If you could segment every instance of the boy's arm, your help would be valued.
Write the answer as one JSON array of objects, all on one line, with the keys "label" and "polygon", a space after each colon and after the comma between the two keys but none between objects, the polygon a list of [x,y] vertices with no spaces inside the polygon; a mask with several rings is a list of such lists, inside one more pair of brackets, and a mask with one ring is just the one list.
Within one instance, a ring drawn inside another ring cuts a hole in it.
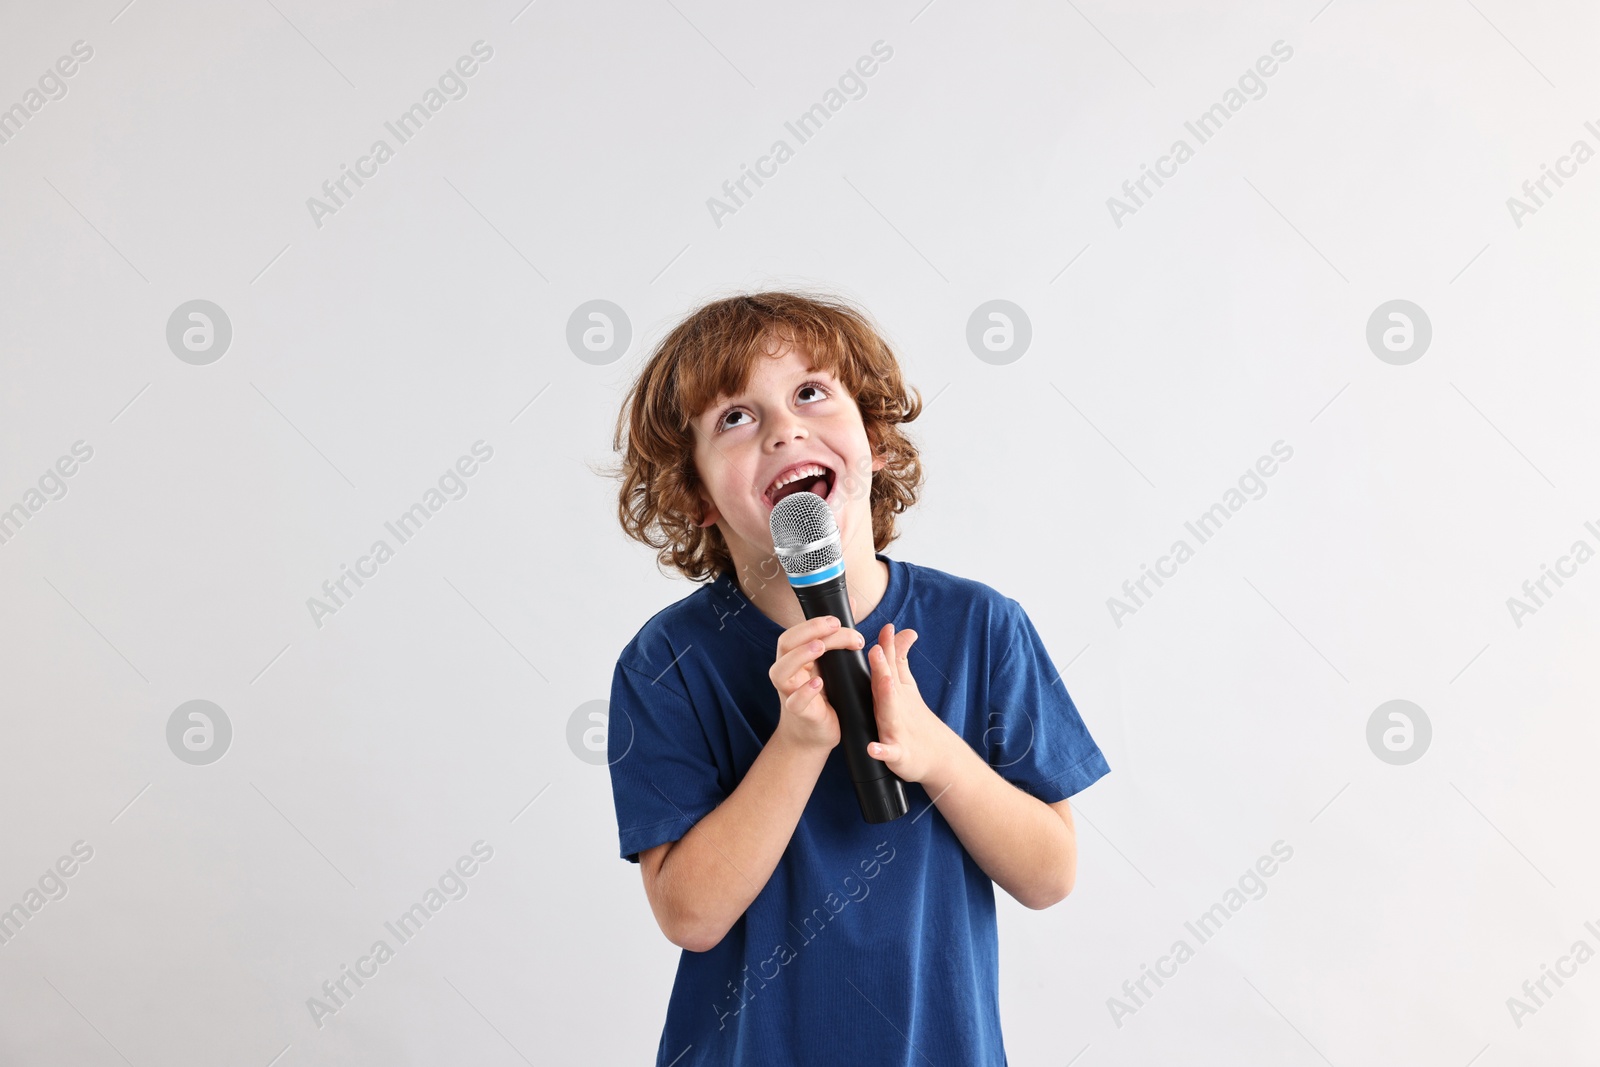
[{"label": "boy's arm", "polygon": [[1076,836],[1068,799],[1049,805],[1002,778],[962,737],[940,721],[947,734],[944,757],[938,760],[922,784],[970,855],[992,880],[1028,908],[1037,910],[1048,908],[1066,897],[1074,887],[1077,857]]},{"label": "boy's arm", "polygon": [[780,725],[732,793],[679,839],[644,850],[639,855],[646,892],[658,924],[671,942],[689,951],[704,952],[718,944],[766,884],[788,844],[828,756],[828,749],[794,742]]}]

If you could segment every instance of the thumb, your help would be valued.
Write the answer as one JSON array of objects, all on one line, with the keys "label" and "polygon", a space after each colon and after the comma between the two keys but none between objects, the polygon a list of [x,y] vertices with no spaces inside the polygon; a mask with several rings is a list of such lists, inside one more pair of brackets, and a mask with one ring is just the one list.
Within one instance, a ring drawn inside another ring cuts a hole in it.
[{"label": "thumb", "polygon": [[887,762],[895,762],[901,758],[901,749],[899,743],[889,742],[873,742],[868,744],[867,750],[870,757]]}]

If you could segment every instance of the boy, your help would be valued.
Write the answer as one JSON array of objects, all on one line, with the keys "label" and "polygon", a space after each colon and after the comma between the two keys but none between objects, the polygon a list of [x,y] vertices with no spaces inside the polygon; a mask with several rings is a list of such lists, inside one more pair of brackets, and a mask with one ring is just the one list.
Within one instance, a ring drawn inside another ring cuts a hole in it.
[{"label": "boy", "polygon": [[[840,302],[787,293],[759,293],[716,301],[689,315],[653,351],[624,402],[613,444],[623,454],[619,516],[626,531],[691,580],[712,580],[652,617],[622,651],[613,675],[608,751],[622,858],[639,863],[651,909],[666,938],[683,949],[655,1062],[660,1067],[743,1064],[819,1067],[836,1064],[1001,1066],[1005,1064],[999,1012],[994,882],[1034,910],[1064,899],[1075,881],[1076,837],[1067,798],[1110,772],[1021,605],[981,583],[881,555],[896,535],[894,515],[914,503],[922,474],[917,450],[897,426],[920,415],[921,397],[908,398],[894,354],[861,313]],[[910,813],[884,825],[863,821],[839,743],[839,726],[816,671],[822,650],[868,646],[879,741],[868,750],[905,781]],[[839,523],[855,629],[831,617],[806,620],[774,552],[768,518],[777,499],[806,490],[824,497]]]}]

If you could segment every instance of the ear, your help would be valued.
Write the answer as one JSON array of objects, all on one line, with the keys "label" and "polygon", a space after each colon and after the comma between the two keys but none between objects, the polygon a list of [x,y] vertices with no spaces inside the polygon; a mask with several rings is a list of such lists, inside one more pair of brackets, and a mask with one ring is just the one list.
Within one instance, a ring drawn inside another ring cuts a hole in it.
[{"label": "ear", "polygon": [[720,513],[706,491],[702,486],[698,491],[704,505],[704,516],[696,525],[702,528],[707,528],[715,525],[720,518]]}]

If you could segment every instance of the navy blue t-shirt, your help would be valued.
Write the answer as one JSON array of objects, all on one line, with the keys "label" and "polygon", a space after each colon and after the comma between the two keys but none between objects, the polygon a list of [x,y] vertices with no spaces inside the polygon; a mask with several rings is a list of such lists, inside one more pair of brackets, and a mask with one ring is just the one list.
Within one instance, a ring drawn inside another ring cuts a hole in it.
[{"label": "navy blue t-shirt", "polygon": [[[786,850],[765,886],[719,944],[705,952],[682,951],[657,1055],[657,1067],[871,1065],[1002,1067],[1005,1063],[998,1004],[998,953],[993,882],[973,860],[920,784],[906,784],[910,812],[889,824],[868,824],[861,815],[840,746],[831,751]],[[680,838],[734,790],[779,722],[779,697],[768,676],[782,628],[748,601],[728,571],[650,618],[622,652],[615,668],[609,708],[608,753],[622,857],[636,863],[639,851]],[[1070,797],[1110,772],[1026,613],[1017,602],[978,582],[877,554],[890,570],[883,600],[855,627],[873,644],[884,622],[918,632],[909,665],[925,702],[1003,777],[1048,804]]]}]

